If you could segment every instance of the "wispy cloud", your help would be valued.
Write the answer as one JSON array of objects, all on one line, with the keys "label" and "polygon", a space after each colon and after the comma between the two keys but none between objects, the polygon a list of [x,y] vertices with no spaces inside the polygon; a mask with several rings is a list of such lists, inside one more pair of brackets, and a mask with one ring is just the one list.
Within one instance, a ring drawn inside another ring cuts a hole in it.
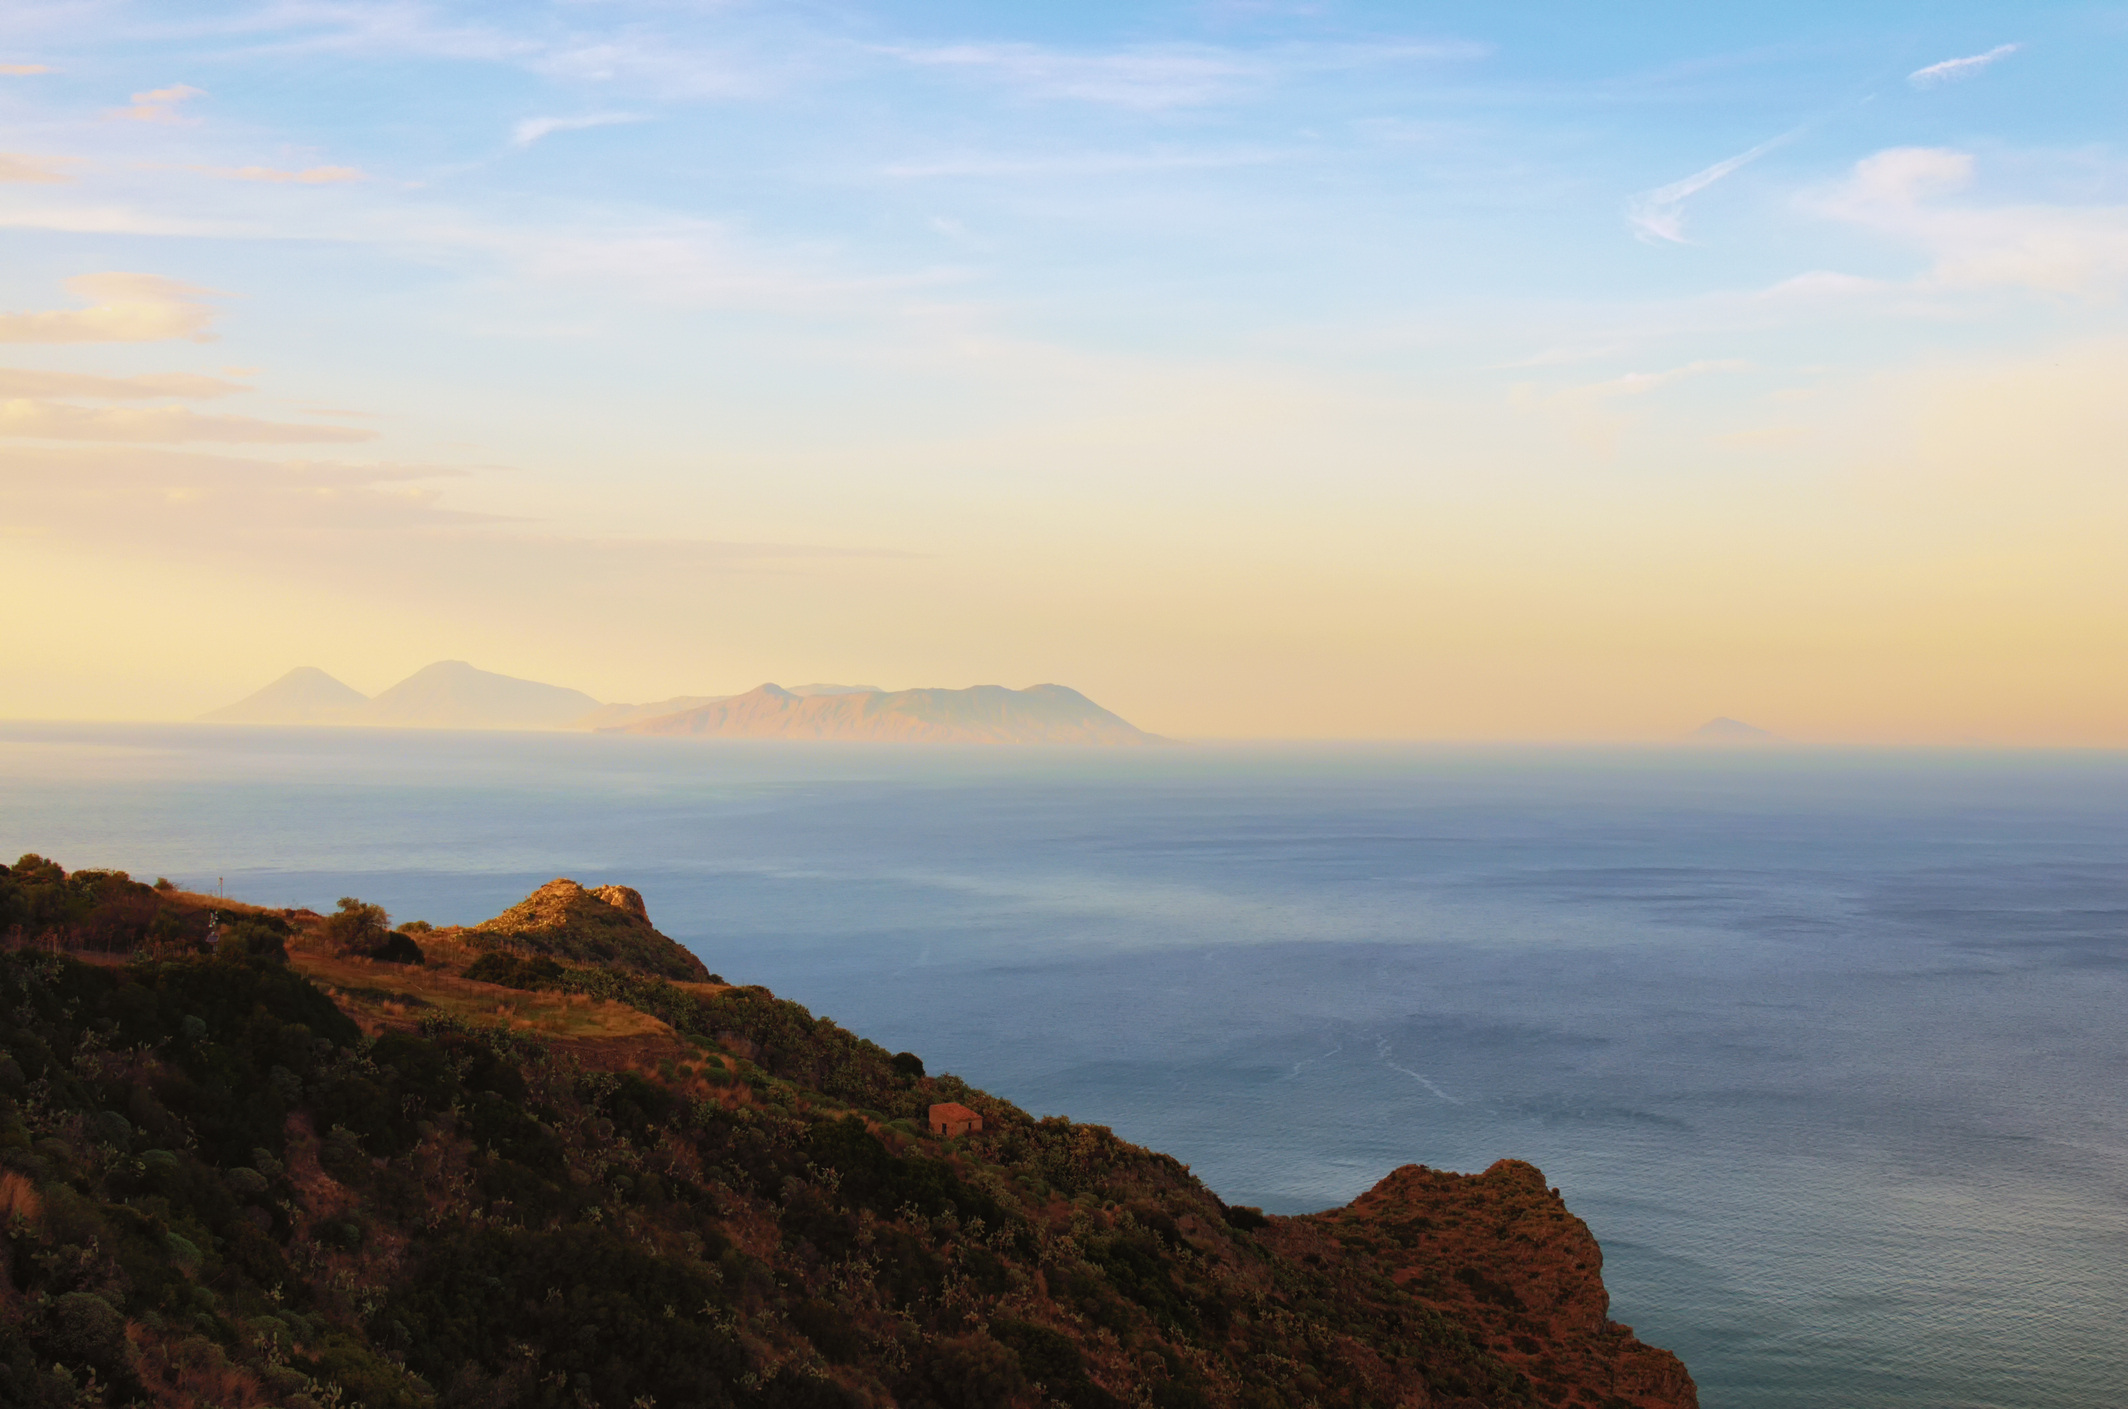
[{"label": "wispy cloud", "polygon": [[511,145],[520,148],[528,147],[555,133],[592,129],[601,127],[641,123],[649,120],[646,115],[620,112],[611,112],[576,116],[528,118],[519,122],[512,129]]},{"label": "wispy cloud", "polygon": [[2128,207],[2026,203],[1993,205],[1945,200],[1965,193],[1973,183],[1976,165],[1972,154],[1944,148],[1893,148],[1859,161],[1844,183],[1808,198],[1807,209],[1924,249],[1934,261],[1922,282],[1940,288],[2021,287],[2045,293],[2106,297],[2128,284]]},{"label": "wispy cloud", "polygon": [[47,74],[53,71],[47,66],[32,64],[0,64],[0,76],[31,76]]},{"label": "wispy cloud", "polygon": [[181,113],[182,105],[195,98],[206,96],[205,91],[183,84],[135,93],[130,97],[131,107],[113,110],[110,115],[120,119],[152,123],[170,124],[188,121]]},{"label": "wispy cloud", "polygon": [[1025,43],[964,43],[896,51],[907,63],[928,68],[960,69],[987,75],[1035,94],[1138,109],[1154,109],[1202,104],[1223,97],[1241,81],[1259,75],[1261,66],[1234,52],[1202,46],[1162,45],[1101,54],[1077,54]]},{"label": "wispy cloud", "polygon": [[1740,169],[1794,138],[1801,128],[1779,135],[1745,151],[1718,162],[1678,181],[1649,192],[1634,202],[1628,213],[1628,218],[1643,239],[1688,243],[1682,231],[1683,207],[1687,200],[1721,181]]},{"label": "wispy cloud", "polygon": [[1203,44],[1141,45],[1101,52],[1074,51],[1028,43],[980,42],[888,49],[889,53],[915,66],[976,72],[1034,97],[1072,100],[1147,111],[1209,104],[1288,75],[1341,71],[1386,63],[1473,58],[1488,52],[1482,45],[1390,40],[1374,44],[1292,45],[1270,50],[1246,50]]},{"label": "wispy cloud", "polygon": [[1627,372],[1624,376],[1579,387],[1579,393],[1594,398],[1610,398],[1614,396],[1643,396],[1682,381],[1692,381],[1715,372],[1742,372],[1752,365],[1738,358],[1703,358],[1698,362],[1690,362],[1655,372]]},{"label": "wispy cloud", "polygon": [[26,398],[0,402],[0,438],[55,440],[134,444],[173,444],[198,442],[262,444],[351,443],[376,439],[377,431],[334,425],[304,425],[244,416],[202,414],[181,406],[138,408],[82,407],[63,402]]},{"label": "wispy cloud", "polygon": [[253,390],[248,385],[224,379],[192,374],[151,374],[121,377],[0,367],[0,398],[64,398],[113,400],[180,399],[212,399]]},{"label": "wispy cloud", "polygon": [[1657,371],[1630,373],[1603,381],[1570,386],[1544,393],[1529,385],[1518,389],[1516,403],[1554,419],[1584,451],[1606,457],[1615,455],[1628,432],[1646,417],[1623,404],[1673,386],[1711,375],[1747,371],[1752,364],[1740,359],[1704,359]]},{"label": "wispy cloud", "polygon": [[0,342],[51,343],[143,342],[182,339],[204,342],[213,340],[207,329],[216,312],[205,300],[213,292],[150,274],[111,272],[82,275],[65,282],[69,291],[93,305],[87,309],[0,314]]},{"label": "wispy cloud", "polygon": [[880,169],[880,175],[897,179],[1050,177],[1055,176],[1103,176],[1199,169],[1218,169],[1264,165],[1284,160],[1288,154],[1267,149],[1223,152],[1158,153],[1086,152],[1024,157],[972,156],[892,164]]},{"label": "wispy cloud", "polygon": [[2020,50],[2023,46],[2018,43],[2005,43],[1981,54],[1945,60],[1914,71],[1908,77],[1908,82],[1918,88],[1932,87],[1969,78],[2002,59]]},{"label": "wispy cloud", "polygon": [[[6,452],[12,474],[0,478],[0,519],[46,530],[56,537],[86,539],[85,524],[97,520],[97,535],[149,553],[187,547],[198,550],[247,542],[292,557],[315,553],[319,540],[358,541],[385,532],[452,530],[496,521],[495,517],[443,507],[438,489],[421,481],[465,476],[463,469],[422,465],[259,460],[239,455],[157,448],[153,445],[23,444]],[[196,537],[172,539],[172,530],[181,526]]]},{"label": "wispy cloud", "polygon": [[1577,389],[1579,394],[1600,399],[1644,395],[1681,382],[1695,379],[1714,373],[1747,370],[1750,364],[1740,359],[1703,359],[1680,366],[1655,372],[1633,373]]},{"label": "wispy cloud", "polygon": [[366,173],[354,167],[340,166],[321,166],[295,170],[288,170],[258,166],[246,166],[234,168],[206,167],[189,168],[201,174],[218,179],[263,183],[317,185],[357,182],[368,179]]},{"label": "wispy cloud", "polygon": [[192,555],[246,545],[246,563],[278,562],[306,575],[340,573],[372,590],[378,546],[452,542],[454,553],[402,560],[424,590],[442,582],[520,581],[527,565],[538,564],[541,579],[572,592],[603,581],[641,582],[641,573],[765,570],[807,561],[915,559],[923,555],[893,548],[795,542],[639,537],[597,537],[547,530],[521,519],[449,506],[434,481],[467,480],[476,472],[466,467],[410,463],[264,459],[233,453],[140,446],[31,443],[8,448],[9,475],[0,476],[0,523],[34,534],[158,557]]},{"label": "wispy cloud", "polygon": [[71,179],[48,165],[30,157],[0,152],[0,183],[62,183]]}]

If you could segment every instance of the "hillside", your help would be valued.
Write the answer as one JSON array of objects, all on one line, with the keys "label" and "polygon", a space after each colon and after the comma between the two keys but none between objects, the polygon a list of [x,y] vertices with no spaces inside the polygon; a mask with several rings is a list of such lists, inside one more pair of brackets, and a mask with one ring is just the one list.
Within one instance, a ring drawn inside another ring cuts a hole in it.
[{"label": "hillside", "polygon": [[603,705],[571,721],[568,728],[584,730],[602,730],[682,712],[720,701],[730,696],[681,696],[658,702],[643,704],[616,703]]},{"label": "hillside", "polygon": [[673,736],[946,743],[976,743],[1137,745],[1163,742],[1065,686],[1044,684],[1017,691],[997,686],[888,692],[849,690],[801,695],[768,683],[750,692],[670,715],[622,726],[610,732]]},{"label": "hillside", "polygon": [[298,667],[238,702],[201,716],[201,722],[238,724],[301,725],[349,723],[369,702],[369,698],[315,667]]},{"label": "hillside", "polygon": [[462,660],[434,663],[379,694],[357,715],[359,723],[389,727],[485,729],[560,729],[598,706],[600,702],[582,692],[479,670]]},{"label": "hillside", "polygon": [[568,727],[602,706],[582,692],[480,670],[463,661],[442,661],[429,665],[370,699],[319,670],[303,666],[240,701],[200,717],[200,722],[266,725],[328,725],[409,728],[491,729],[556,729]]},{"label": "hillside", "polygon": [[475,949],[627,969],[636,972],[684,980],[707,980],[708,972],[698,957],[652,927],[643,898],[632,888],[608,885],[589,890],[569,879],[556,879],[504,913],[458,934]]},{"label": "hillside", "polygon": [[[1225,1205],[1178,1163],[1092,1126],[1029,1114],[758,989],[474,949],[424,925],[386,931],[384,915],[350,898],[331,916],[244,906],[26,857],[0,879],[0,1239],[0,1402],[25,1405],[536,1406],[980,1409],[1563,1405],[1668,1409],[1697,1403],[1684,1367],[1606,1320],[1596,1245],[1533,1169],[1508,1162],[1476,1177],[1406,1167],[1344,1210],[1286,1219]],[[978,1113],[982,1129],[945,1140],[927,1126],[940,1102]],[[628,891],[576,888],[597,903],[632,914]]]}]

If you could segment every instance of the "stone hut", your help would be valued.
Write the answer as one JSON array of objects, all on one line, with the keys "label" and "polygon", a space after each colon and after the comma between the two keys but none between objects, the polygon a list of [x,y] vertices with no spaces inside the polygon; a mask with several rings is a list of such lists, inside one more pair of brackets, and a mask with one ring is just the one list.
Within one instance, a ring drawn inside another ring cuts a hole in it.
[{"label": "stone hut", "polygon": [[948,1102],[933,1104],[929,1109],[929,1128],[934,1135],[950,1138],[981,1131],[982,1121],[978,1113],[958,1103]]}]

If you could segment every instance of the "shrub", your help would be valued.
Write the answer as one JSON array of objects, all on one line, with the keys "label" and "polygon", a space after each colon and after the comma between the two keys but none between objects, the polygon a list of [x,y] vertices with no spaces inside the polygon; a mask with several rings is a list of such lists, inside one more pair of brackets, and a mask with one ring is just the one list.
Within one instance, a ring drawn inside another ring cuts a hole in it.
[{"label": "shrub", "polygon": [[469,979],[522,990],[530,990],[561,987],[565,974],[563,967],[546,957],[526,958],[498,950],[483,955],[468,967],[464,976]]},{"label": "shrub", "polygon": [[283,934],[271,925],[247,917],[239,920],[223,931],[219,947],[219,955],[226,960],[287,963],[287,951]]},{"label": "shrub", "polygon": [[396,932],[389,935],[379,944],[368,950],[369,957],[380,962],[419,965],[424,962],[424,953],[416,941],[410,936],[402,932]]},{"label": "shrub", "polygon": [[326,918],[323,927],[327,939],[342,952],[368,952],[382,944],[389,932],[389,917],[381,906],[365,903],[353,897],[341,897],[336,913]]},{"label": "shrub", "polygon": [[48,1310],[44,1340],[57,1359],[66,1362],[90,1365],[106,1373],[123,1365],[127,1349],[122,1314],[101,1297],[87,1292],[68,1292],[55,1299]]}]

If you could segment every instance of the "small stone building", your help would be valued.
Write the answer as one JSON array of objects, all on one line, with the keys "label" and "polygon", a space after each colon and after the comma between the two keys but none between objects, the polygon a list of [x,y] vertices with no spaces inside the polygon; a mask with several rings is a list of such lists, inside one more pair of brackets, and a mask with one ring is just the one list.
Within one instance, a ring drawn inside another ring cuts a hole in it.
[{"label": "small stone building", "polygon": [[978,1113],[958,1103],[948,1102],[933,1104],[929,1109],[929,1128],[933,1134],[950,1138],[981,1131],[982,1121]]}]

